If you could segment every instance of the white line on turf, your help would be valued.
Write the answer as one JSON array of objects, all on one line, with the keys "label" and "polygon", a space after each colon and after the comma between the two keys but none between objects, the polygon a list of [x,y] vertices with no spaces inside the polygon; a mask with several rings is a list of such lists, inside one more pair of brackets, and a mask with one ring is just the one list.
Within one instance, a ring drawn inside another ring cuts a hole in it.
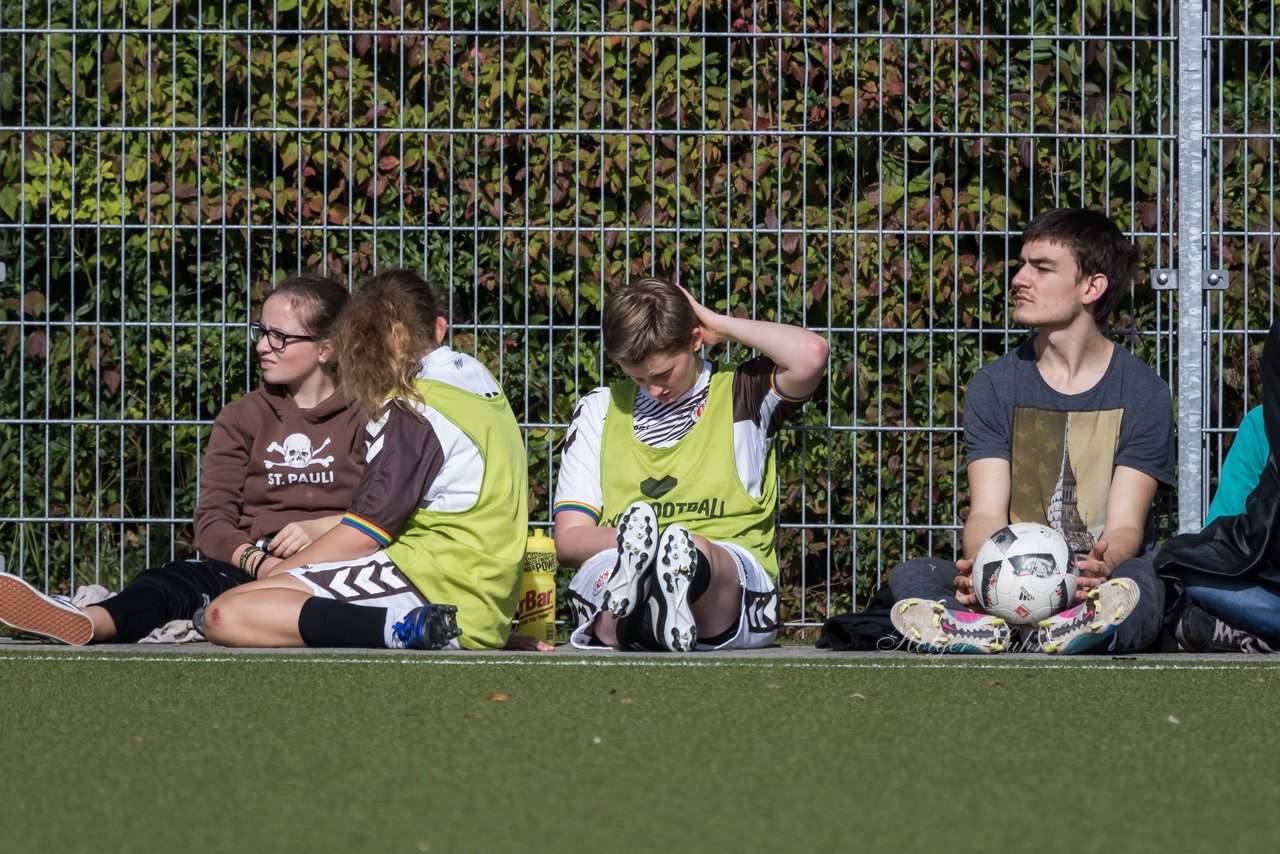
[{"label": "white line on turf", "polygon": [[960,659],[880,661],[858,660],[834,660],[823,662],[784,660],[773,661],[747,658],[706,660],[691,659],[591,658],[562,659],[527,657],[486,657],[393,655],[366,656],[284,655],[257,654],[249,655],[152,654],[136,655],[116,653],[92,654],[77,653],[59,654],[37,653],[24,654],[0,653],[0,661],[148,663],[239,663],[297,663],[338,665],[449,666],[507,665],[531,667],[691,667],[696,668],[755,667],[789,669],[899,670],[943,668],[978,670],[1036,669],[1041,670],[1165,671],[1170,670],[1207,671],[1271,668],[1280,666],[1280,661],[1258,660],[1218,663],[1198,662],[1055,662],[1037,661],[973,662]]}]

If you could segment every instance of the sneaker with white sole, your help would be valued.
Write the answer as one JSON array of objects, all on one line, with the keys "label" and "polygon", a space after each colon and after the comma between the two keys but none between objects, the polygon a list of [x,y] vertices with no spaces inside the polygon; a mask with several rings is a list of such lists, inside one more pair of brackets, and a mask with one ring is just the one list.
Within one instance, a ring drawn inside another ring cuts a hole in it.
[{"label": "sneaker with white sole", "polygon": [[653,593],[648,600],[653,632],[669,652],[689,652],[695,648],[697,636],[696,624],[688,601],[688,593],[697,559],[697,553],[692,536],[683,525],[673,524],[664,531],[659,541]]},{"label": "sneaker with white sole", "polygon": [[1226,652],[1248,654],[1270,654],[1276,651],[1265,639],[1244,630],[1237,629],[1197,606],[1188,604],[1184,609],[1175,628],[1175,637],[1182,650],[1197,653]]},{"label": "sneaker with white sole", "polygon": [[630,615],[647,596],[652,568],[658,549],[658,524],[656,514],[646,502],[635,502],[620,517],[617,539],[617,557],[602,598],[602,606],[617,619]]},{"label": "sneaker with white sole", "polygon": [[70,645],[85,645],[91,641],[93,632],[92,620],[80,609],[57,597],[46,595],[20,577],[6,573],[0,573],[0,621],[22,632]]},{"label": "sneaker with white sole", "polygon": [[896,629],[904,636],[912,649],[923,652],[973,654],[990,654],[1006,651],[1012,633],[1002,618],[976,612],[952,610],[941,602],[911,598],[897,602],[891,610],[891,620]]},{"label": "sneaker with white sole", "polygon": [[1120,624],[1132,614],[1140,598],[1140,590],[1131,579],[1119,578],[1109,580],[1087,592],[1085,601],[1040,622],[1039,641],[1044,653],[1052,655],[1069,655],[1085,653],[1110,640]]}]

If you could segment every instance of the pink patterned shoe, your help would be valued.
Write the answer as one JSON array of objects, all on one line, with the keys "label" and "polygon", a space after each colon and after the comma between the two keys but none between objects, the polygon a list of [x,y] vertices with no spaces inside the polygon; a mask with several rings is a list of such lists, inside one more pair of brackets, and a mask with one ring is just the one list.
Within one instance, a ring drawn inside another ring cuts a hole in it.
[{"label": "pink patterned shoe", "polygon": [[1044,652],[1051,655],[1084,653],[1096,648],[1115,634],[1117,626],[1131,615],[1139,600],[1140,592],[1135,582],[1126,578],[1110,579],[1089,591],[1084,602],[1040,622],[1039,641]]},{"label": "pink patterned shoe", "polygon": [[936,653],[986,654],[1004,652],[1009,645],[1011,632],[1003,619],[975,612],[952,610],[940,602],[912,598],[900,601],[892,607],[891,622],[906,639],[913,650]]}]

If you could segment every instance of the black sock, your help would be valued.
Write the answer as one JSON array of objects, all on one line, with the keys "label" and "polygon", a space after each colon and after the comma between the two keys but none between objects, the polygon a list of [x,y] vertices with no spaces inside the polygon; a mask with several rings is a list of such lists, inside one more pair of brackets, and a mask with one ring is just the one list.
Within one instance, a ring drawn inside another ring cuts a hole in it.
[{"label": "black sock", "polygon": [[694,564],[692,578],[690,582],[687,600],[690,604],[695,603],[708,590],[711,580],[711,569],[709,561],[705,554],[698,550],[696,554],[696,560]]},{"label": "black sock", "polygon": [[[658,638],[653,627],[647,599],[630,614],[615,621],[615,634],[619,649],[632,650],[666,651],[666,648]],[[658,595],[655,591],[650,591],[649,598]]]},{"label": "black sock", "polygon": [[298,622],[299,633],[309,647],[338,647],[385,648],[384,631],[387,612],[384,608],[362,606],[314,596],[303,603]]},{"label": "black sock", "polygon": [[632,613],[625,617],[618,619],[615,624],[615,635],[617,639],[618,646],[623,649],[631,649],[642,643],[645,634],[645,614],[648,609],[643,602]]}]

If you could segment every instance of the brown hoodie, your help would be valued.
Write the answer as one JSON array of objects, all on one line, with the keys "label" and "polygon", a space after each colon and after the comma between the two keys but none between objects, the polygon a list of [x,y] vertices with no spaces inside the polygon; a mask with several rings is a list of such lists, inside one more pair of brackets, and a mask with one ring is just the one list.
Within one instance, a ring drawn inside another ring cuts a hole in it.
[{"label": "brown hoodie", "polygon": [[262,387],[225,406],[214,421],[202,467],[199,498],[194,515],[196,545],[206,557],[229,562],[236,547],[270,538],[288,523],[344,513],[363,469],[366,418],[345,400],[340,389],[311,410],[301,410],[282,387],[263,383]]}]

